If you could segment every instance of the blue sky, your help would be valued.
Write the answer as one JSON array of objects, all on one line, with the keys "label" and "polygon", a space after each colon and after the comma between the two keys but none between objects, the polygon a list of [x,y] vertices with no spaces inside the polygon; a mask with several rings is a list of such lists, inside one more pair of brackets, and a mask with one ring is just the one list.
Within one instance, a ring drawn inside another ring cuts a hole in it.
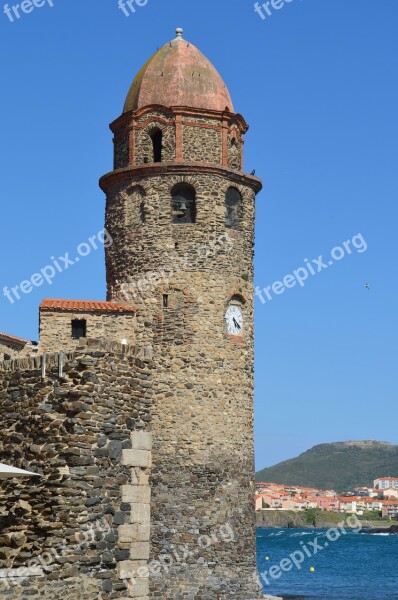
[{"label": "blue sky", "polygon": [[[395,0],[292,0],[263,20],[255,12],[252,0],[186,2],[181,0],[150,0],[127,18],[114,0],[54,0],[12,22],[0,10],[0,36],[2,77],[1,112],[1,288],[17,284],[93,235],[103,228],[104,197],[97,185],[98,178],[112,167],[112,144],[108,124],[121,113],[124,98],[136,72],[157,47],[171,39],[177,26],[184,26],[184,36],[200,48],[215,64],[229,87],[236,108],[251,125],[246,141],[246,171],[255,170],[265,183],[257,202],[256,284],[263,289],[322,255],[329,260],[331,249],[361,233],[368,250],[350,254],[299,285],[263,304],[256,298],[256,452],[258,469],[289,458],[317,443],[355,439],[379,439],[398,443],[396,423],[397,391],[397,250],[398,38],[396,31],[398,4]],[[54,279],[53,285],[40,287],[13,304],[0,295],[0,330],[37,339],[37,307],[43,297],[105,298],[104,257],[100,248]]]}]

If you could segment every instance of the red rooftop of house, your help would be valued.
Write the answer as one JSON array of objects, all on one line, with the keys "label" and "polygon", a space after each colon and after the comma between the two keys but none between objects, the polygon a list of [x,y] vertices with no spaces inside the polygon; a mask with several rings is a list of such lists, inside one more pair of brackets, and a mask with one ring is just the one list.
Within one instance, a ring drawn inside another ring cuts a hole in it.
[{"label": "red rooftop of house", "polygon": [[40,310],[45,311],[57,311],[84,312],[117,313],[136,313],[138,309],[134,307],[122,304],[101,301],[85,300],[87,301],[79,300],[51,299],[44,299],[40,305]]},{"label": "red rooftop of house", "polygon": [[11,335],[3,332],[0,332],[0,338],[4,338],[18,343],[26,345],[27,344],[32,344],[32,341],[16,336]]}]

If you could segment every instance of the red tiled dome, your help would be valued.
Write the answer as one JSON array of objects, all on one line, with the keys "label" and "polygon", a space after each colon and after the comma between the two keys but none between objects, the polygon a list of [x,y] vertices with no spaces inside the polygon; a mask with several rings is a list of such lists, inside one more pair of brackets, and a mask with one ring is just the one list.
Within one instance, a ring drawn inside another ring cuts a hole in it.
[{"label": "red tiled dome", "polygon": [[124,108],[124,112],[138,109],[152,104],[157,104],[165,106],[183,106],[207,110],[224,111],[226,108],[233,113],[233,106],[229,92],[221,77],[209,60],[193,45],[182,38],[182,30],[177,28],[177,37],[157,51],[142,68],[136,77],[129,91]]}]

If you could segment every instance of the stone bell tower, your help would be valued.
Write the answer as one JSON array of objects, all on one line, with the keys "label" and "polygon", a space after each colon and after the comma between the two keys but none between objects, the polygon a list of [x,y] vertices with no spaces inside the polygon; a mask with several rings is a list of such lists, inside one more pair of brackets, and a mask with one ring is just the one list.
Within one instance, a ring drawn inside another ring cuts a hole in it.
[{"label": "stone bell tower", "polygon": [[171,600],[257,598],[261,595],[253,581],[255,556],[253,417],[253,262],[255,199],[262,181],[243,172],[243,143],[248,126],[241,114],[235,114],[229,92],[217,71],[196,47],[182,37],[182,29],[177,29],[177,37],[157,51],[138,73],[129,91],[122,115],[110,126],[114,135],[114,170],[100,180],[107,197],[106,226],[114,241],[106,253],[108,300],[137,306],[137,343],[150,348],[153,360],[154,411],[152,419],[153,445],[151,500],[150,558],[168,566],[150,572],[150,597]]}]

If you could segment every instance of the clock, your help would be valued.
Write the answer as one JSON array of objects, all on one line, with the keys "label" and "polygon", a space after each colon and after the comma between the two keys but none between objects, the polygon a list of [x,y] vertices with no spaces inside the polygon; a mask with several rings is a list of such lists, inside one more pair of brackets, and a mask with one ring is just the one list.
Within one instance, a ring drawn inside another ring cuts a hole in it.
[{"label": "clock", "polygon": [[232,335],[241,335],[243,331],[243,317],[241,311],[238,306],[232,306],[234,305],[228,307],[225,317],[227,329],[228,333]]}]

